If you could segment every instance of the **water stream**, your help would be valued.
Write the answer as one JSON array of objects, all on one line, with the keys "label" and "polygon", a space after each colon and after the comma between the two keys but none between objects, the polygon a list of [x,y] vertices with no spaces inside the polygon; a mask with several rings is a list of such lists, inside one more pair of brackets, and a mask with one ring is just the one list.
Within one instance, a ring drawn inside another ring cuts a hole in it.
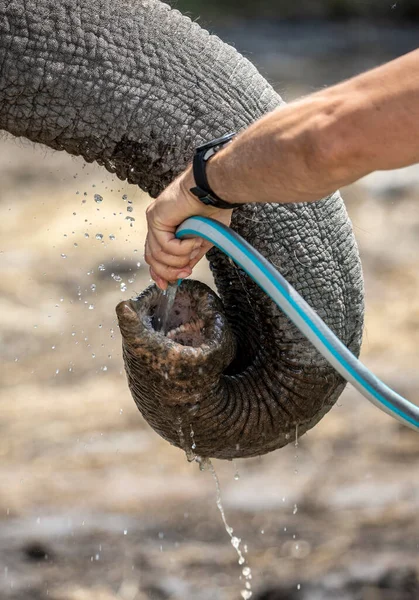
[{"label": "water stream", "polygon": [[221,516],[225,529],[230,537],[230,541],[238,556],[238,563],[241,567],[241,574],[240,579],[244,578],[245,582],[244,587],[240,592],[241,596],[244,600],[249,600],[253,594],[251,585],[252,575],[251,568],[248,566],[247,561],[244,555],[247,553],[247,546],[243,544],[243,551],[241,547],[242,539],[234,535],[234,530],[227,522],[224,509],[222,504],[221,493],[221,489],[219,479],[211,460],[209,458],[205,458],[195,455],[195,461],[199,463],[199,467],[201,471],[209,471],[214,479],[216,490],[216,504]]},{"label": "water stream", "polygon": [[236,550],[238,557],[238,562],[242,569],[241,573],[245,581],[245,589],[240,590],[241,595],[244,600],[249,600],[252,595],[252,584],[251,586],[252,575],[251,568],[246,564],[246,559],[243,554],[243,552],[247,553],[247,547],[245,544],[242,550],[240,546],[242,541],[239,537],[235,536],[233,528],[228,523],[226,519],[224,509],[222,504],[220,483],[214,467],[212,463],[209,459],[205,459],[205,464],[206,470],[209,470],[212,475],[215,482],[216,490],[216,503],[226,530],[230,537],[232,546]]},{"label": "water stream", "polygon": [[[247,547],[244,543],[242,551],[241,547],[242,539],[234,535],[234,530],[227,522],[224,509],[222,504],[220,483],[214,467],[210,459],[199,456],[196,452],[196,444],[192,424],[190,424],[190,430],[191,446],[186,441],[182,426],[182,418],[179,416],[177,420],[179,440],[181,446],[184,450],[188,461],[190,462],[194,461],[198,463],[201,471],[209,471],[214,479],[216,490],[216,504],[221,516],[225,529],[230,537],[230,541],[238,556],[238,563],[241,567],[241,574],[240,579],[244,578],[245,581],[244,586],[240,593],[243,600],[249,600],[253,594],[251,585],[252,575],[251,569],[248,565],[244,554],[247,554]],[[239,479],[237,466],[235,464],[235,479]]]},{"label": "water stream", "polygon": [[180,282],[180,279],[177,282],[169,284],[166,290],[162,291],[155,311],[154,324],[156,331],[161,332],[165,335],[167,334],[167,323],[173,307]]}]

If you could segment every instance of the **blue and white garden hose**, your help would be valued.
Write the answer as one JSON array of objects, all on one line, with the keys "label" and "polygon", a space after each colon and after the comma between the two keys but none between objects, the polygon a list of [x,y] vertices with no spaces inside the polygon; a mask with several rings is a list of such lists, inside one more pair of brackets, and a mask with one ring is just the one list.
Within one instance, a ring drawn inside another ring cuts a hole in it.
[{"label": "blue and white garden hose", "polygon": [[345,380],[349,382],[366,398],[379,408],[412,429],[419,430],[419,407],[413,404],[388,387],[362,364],[337,337],[300,295],[266,259],[237,233],[215,220],[201,217],[192,217],[185,220],[176,231],[176,237],[201,237],[211,242],[238,264],[271,298]]}]

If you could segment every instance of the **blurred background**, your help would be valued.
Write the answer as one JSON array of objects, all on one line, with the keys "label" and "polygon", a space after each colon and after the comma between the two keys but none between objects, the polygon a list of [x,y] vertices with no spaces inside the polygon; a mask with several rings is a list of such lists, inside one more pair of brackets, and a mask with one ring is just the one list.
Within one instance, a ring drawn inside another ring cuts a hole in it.
[{"label": "blurred background", "polygon": [[[237,600],[244,597],[246,579],[217,509],[214,478],[158,437],[143,420],[132,402],[125,380],[114,308],[118,301],[142,290],[150,281],[143,257],[147,198],[140,190],[83,161],[5,136],[0,140],[0,386],[0,600]],[[332,411],[298,443],[258,459],[213,463],[219,477],[226,519],[243,543],[254,600],[413,600],[419,598],[419,490],[417,479],[419,436],[386,416],[348,387]],[[175,5],[248,56],[287,101],[414,49],[419,38],[418,0],[263,0],[183,1]],[[366,323],[362,359],[379,377],[414,402],[419,398],[419,284],[419,166],[395,172],[375,173],[343,191],[361,252],[366,284]],[[194,277],[210,283],[207,267],[201,264]]]}]

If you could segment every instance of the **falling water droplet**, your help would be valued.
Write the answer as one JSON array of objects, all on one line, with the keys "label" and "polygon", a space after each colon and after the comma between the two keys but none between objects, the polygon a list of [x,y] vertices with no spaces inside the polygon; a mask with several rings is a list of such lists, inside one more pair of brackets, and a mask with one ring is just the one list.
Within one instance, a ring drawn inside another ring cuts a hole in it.
[{"label": "falling water droplet", "polygon": [[123,281],[120,285],[120,290],[124,292],[127,290],[127,287],[125,283]]},{"label": "falling water droplet", "polygon": [[196,449],[196,443],[194,437],[194,431],[191,423],[190,426],[190,430],[191,444],[191,448],[194,452]]},{"label": "falling water droplet", "polygon": [[97,203],[101,203],[103,201],[103,197],[99,194],[94,194],[94,201]]},{"label": "falling water droplet", "polygon": [[114,234],[110,234],[109,237],[109,238],[111,241],[115,240],[115,236]]},{"label": "falling water droplet", "polygon": [[63,253],[61,254],[61,258],[66,259],[67,257],[67,255]]},{"label": "falling water droplet", "polygon": [[102,240],[103,238],[103,234],[101,233],[96,233],[95,238],[98,240]]},{"label": "falling water droplet", "polygon": [[127,211],[129,212],[133,212],[134,208],[133,210],[133,206],[127,206]]},{"label": "falling water droplet", "polygon": [[94,304],[89,304],[88,308],[89,310],[93,310],[95,308]]},{"label": "falling water droplet", "polygon": [[233,465],[235,472],[234,474],[234,478],[237,482],[240,478],[240,475],[238,469],[238,467],[235,461],[233,459]]},{"label": "falling water droplet", "polygon": [[99,272],[100,271],[104,271],[106,270],[106,266],[104,264],[100,264],[98,267]]}]

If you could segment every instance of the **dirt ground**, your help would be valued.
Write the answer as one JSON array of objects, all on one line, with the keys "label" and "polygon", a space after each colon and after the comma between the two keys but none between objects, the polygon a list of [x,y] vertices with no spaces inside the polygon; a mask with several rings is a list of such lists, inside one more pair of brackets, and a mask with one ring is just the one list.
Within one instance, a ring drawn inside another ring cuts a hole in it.
[{"label": "dirt ground", "polygon": [[[324,421],[293,445],[258,459],[229,462],[213,461],[220,480],[226,519],[247,549],[245,567],[251,568],[252,579],[246,579],[217,509],[214,478],[154,434],[136,410],[125,381],[114,309],[118,301],[144,288],[150,279],[143,261],[144,213],[148,200],[138,189],[116,180],[100,169],[70,157],[12,139],[2,139],[0,147],[0,600],[239,600],[247,582],[258,600],[411,600],[419,598],[419,488],[417,476],[419,436],[376,409],[349,387]],[[379,377],[414,402],[418,400],[419,294],[419,167],[407,171],[374,175],[343,191],[360,247],[365,272],[367,313],[362,359]],[[205,264],[194,274],[199,280],[211,281]]]}]

